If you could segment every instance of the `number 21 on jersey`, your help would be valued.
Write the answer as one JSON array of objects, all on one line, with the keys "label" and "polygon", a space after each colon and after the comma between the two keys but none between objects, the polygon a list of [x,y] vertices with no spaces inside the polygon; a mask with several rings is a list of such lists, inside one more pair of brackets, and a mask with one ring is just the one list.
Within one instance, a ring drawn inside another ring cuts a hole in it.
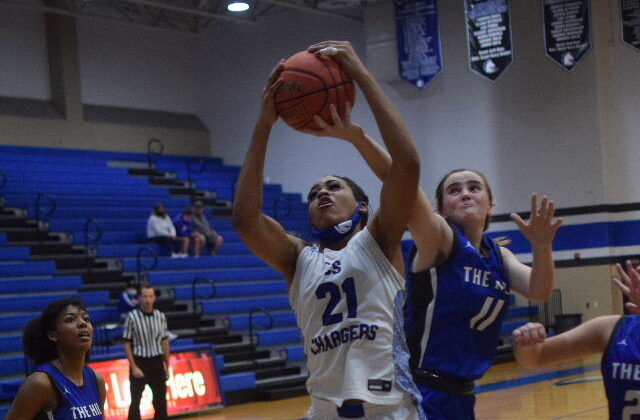
[{"label": "number 21 on jersey", "polygon": [[319,300],[324,299],[328,296],[329,300],[322,316],[323,325],[326,326],[336,324],[343,321],[343,312],[334,313],[334,311],[342,299],[344,294],[346,298],[347,306],[347,318],[353,318],[357,317],[357,299],[354,278],[349,276],[339,287],[336,283],[329,282],[320,284],[314,293]]}]

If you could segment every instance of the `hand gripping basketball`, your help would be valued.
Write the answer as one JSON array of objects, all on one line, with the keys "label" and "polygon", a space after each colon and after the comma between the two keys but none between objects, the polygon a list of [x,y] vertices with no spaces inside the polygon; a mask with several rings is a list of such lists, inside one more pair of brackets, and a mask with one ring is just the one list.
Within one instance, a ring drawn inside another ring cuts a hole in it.
[{"label": "hand gripping basketball", "polygon": [[319,55],[306,51],[299,52],[285,60],[280,77],[282,83],[275,94],[275,104],[277,112],[286,123],[297,130],[317,130],[321,128],[312,119],[316,114],[326,121],[332,121],[330,105],[335,105],[339,115],[345,117],[347,110],[347,103],[353,104],[355,99],[355,89],[353,79],[342,70],[340,66],[330,55],[338,53],[340,48],[331,46],[326,49],[327,54]]}]

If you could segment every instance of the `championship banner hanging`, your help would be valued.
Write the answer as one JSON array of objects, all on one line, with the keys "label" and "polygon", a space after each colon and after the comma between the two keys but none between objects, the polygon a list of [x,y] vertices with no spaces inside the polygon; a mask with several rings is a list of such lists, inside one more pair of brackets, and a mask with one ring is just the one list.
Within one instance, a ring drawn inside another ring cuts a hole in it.
[{"label": "championship banner hanging", "polygon": [[543,0],[543,13],[545,48],[546,55],[565,69],[571,71],[591,48],[591,32],[589,0]]},{"label": "championship banner hanging", "polygon": [[[184,351],[171,354],[167,383],[167,402],[168,414],[187,413],[223,405],[223,400],[217,377],[214,360],[210,348],[191,351]],[[106,388],[106,400],[104,410],[104,420],[126,420],[131,400],[129,386],[129,363],[127,359],[117,359],[93,362],[89,364],[92,368],[104,376]],[[153,417],[152,394],[148,384],[143,392],[140,411],[143,418]]]},{"label": "championship banner hanging", "polygon": [[622,41],[635,48],[640,49],[640,0],[620,0]]},{"label": "championship banner hanging", "polygon": [[437,9],[437,0],[395,0],[396,33],[399,70],[401,78],[405,79],[418,88],[424,88],[442,69],[442,62],[440,38]]},{"label": "championship banner hanging", "polygon": [[512,49],[510,19],[508,0],[465,0],[469,61],[470,69],[480,75],[494,81],[503,73],[512,61]]}]

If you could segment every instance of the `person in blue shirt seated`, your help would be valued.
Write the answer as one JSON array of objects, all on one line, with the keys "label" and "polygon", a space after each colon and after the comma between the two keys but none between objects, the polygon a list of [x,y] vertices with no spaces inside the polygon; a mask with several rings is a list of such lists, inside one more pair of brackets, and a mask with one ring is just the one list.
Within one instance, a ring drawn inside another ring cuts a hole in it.
[{"label": "person in blue shirt seated", "polygon": [[182,257],[188,256],[188,243],[193,242],[194,257],[199,257],[201,253],[202,249],[206,242],[206,238],[201,233],[194,231],[193,218],[193,211],[189,208],[187,208],[178,216],[173,219],[173,223],[175,228],[177,237],[180,239],[187,238],[187,247],[185,251],[184,247]]}]

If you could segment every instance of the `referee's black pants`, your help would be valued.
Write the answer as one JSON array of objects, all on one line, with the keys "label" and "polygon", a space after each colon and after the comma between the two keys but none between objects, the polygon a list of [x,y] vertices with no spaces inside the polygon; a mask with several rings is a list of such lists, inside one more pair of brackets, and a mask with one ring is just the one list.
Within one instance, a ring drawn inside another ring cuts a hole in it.
[{"label": "referee's black pants", "polygon": [[166,374],[162,356],[157,356],[149,358],[134,356],[134,360],[137,366],[143,371],[144,375],[142,378],[137,378],[132,375],[130,370],[130,385],[131,403],[128,414],[128,420],[141,420],[139,403],[146,384],[149,384],[153,394],[154,420],[168,420],[167,412],[166,395],[167,390],[166,383]]}]

